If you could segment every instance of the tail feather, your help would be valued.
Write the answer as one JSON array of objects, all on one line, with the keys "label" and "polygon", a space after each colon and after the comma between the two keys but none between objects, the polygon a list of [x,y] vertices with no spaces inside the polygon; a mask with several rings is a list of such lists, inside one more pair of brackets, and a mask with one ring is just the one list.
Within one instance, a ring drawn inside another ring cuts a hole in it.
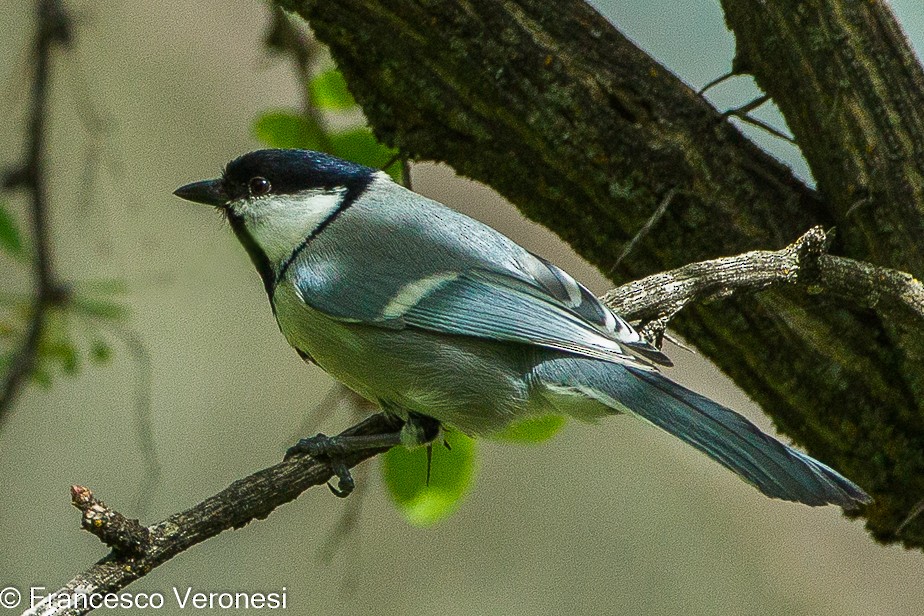
[{"label": "tail feather", "polygon": [[539,369],[540,379],[544,382],[576,389],[617,411],[631,413],[674,435],[703,452],[734,472],[768,496],[815,506],[834,504],[850,510],[870,501],[870,497],[859,487],[829,467],[809,456],[787,446],[761,431],[743,416],[654,372],[600,361],[571,358],[544,362]]}]

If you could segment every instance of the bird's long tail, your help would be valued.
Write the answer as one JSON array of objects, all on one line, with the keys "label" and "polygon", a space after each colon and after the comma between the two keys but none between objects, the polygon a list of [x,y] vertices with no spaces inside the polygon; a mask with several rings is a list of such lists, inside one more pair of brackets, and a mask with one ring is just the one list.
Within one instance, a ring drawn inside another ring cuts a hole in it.
[{"label": "bird's long tail", "polygon": [[761,431],[743,416],[705,397],[683,387],[658,373],[597,360],[578,358],[561,358],[545,362],[535,368],[535,375],[545,386],[549,401],[561,411],[576,415],[588,415],[589,398],[613,411],[631,413],[685,441],[733,471],[768,496],[815,506],[834,504],[850,510],[871,499],[860,487],[829,467],[809,456],[787,446]]}]

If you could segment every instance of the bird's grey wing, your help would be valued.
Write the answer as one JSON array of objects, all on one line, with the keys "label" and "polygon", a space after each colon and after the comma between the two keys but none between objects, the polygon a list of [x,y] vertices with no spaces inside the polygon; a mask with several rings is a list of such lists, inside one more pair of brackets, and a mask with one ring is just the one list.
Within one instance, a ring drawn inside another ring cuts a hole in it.
[{"label": "bird's grey wing", "polygon": [[[335,319],[395,328],[410,326],[445,333],[535,344],[596,358],[644,364],[652,362],[669,365],[671,361],[564,271],[532,254],[493,229],[431,201],[414,195],[413,207],[389,208],[383,203],[356,204],[337,219],[339,234],[320,234],[289,272],[303,301]],[[407,197],[399,191],[394,198]]]},{"label": "bird's grey wing", "polygon": [[569,309],[550,296],[539,294],[516,278],[482,270],[473,270],[440,281],[428,292],[401,313],[400,317],[407,325],[438,332],[536,345],[594,358],[640,366],[638,360],[624,350],[619,341],[601,331],[599,326],[575,311]]}]

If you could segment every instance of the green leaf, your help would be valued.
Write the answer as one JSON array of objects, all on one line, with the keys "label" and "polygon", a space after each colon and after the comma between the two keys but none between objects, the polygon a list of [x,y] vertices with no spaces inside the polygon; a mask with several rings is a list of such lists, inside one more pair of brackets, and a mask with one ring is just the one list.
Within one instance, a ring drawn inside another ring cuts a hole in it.
[{"label": "green leaf", "polygon": [[25,250],[21,234],[15,221],[7,209],[5,202],[0,201],[0,247],[10,253],[18,257],[25,256]]},{"label": "green leaf", "polygon": [[306,116],[288,112],[269,112],[258,118],[254,125],[254,132],[257,138],[268,146],[276,148],[296,148],[320,150],[326,141],[323,129],[313,119]]},{"label": "green leaf", "polygon": [[475,447],[474,440],[458,432],[448,432],[445,439],[451,445],[451,451],[439,443],[434,443],[429,487],[426,482],[427,464],[426,447],[420,447],[412,450],[402,447],[394,447],[385,454],[382,466],[383,477],[393,500],[411,524],[418,526],[429,526],[448,516],[458,507],[460,500],[467,492],[471,484],[475,465]]},{"label": "green leaf", "polygon": [[[343,132],[332,134],[330,138],[331,147],[329,153],[342,158],[367,166],[380,169],[395,157],[397,150],[388,147],[378,142],[368,127],[362,127]],[[400,182],[401,176],[401,163],[397,161],[385,169],[395,180]]]},{"label": "green leaf", "polygon": [[75,347],[71,345],[66,345],[57,350],[56,357],[64,373],[70,375],[74,375],[78,372],[80,365],[79,355]]},{"label": "green leaf", "polygon": [[533,417],[512,424],[492,437],[503,441],[519,443],[539,443],[552,438],[563,428],[567,421],[566,417],[559,415],[547,415],[543,416]]},{"label": "green leaf", "polygon": [[337,69],[332,69],[318,75],[310,82],[308,87],[311,104],[320,109],[333,110],[343,110],[356,106],[356,102],[350,93],[343,75]]},{"label": "green leaf", "polygon": [[52,364],[56,364],[65,374],[74,375],[79,371],[80,361],[76,347],[67,337],[66,332],[48,332],[49,339],[41,343],[39,347],[39,361],[50,373]]},{"label": "green leaf", "polygon": [[50,389],[52,382],[51,376],[48,371],[40,366],[36,366],[32,371],[31,378],[34,383],[46,390]]},{"label": "green leaf", "polygon": [[377,141],[369,128],[361,127],[330,135],[331,154],[365,165],[376,168],[380,168],[391,160],[395,156],[396,151],[381,144]]}]

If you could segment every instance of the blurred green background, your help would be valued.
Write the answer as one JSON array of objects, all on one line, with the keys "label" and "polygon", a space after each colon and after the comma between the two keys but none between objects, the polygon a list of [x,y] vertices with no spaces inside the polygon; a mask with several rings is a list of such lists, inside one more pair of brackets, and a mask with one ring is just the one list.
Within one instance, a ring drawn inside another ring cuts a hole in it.
[{"label": "blurred green background", "polygon": [[[248,473],[277,461],[333,382],[317,368],[306,367],[279,334],[257,276],[232,234],[213,211],[182,202],[170,194],[181,183],[215,176],[229,159],[258,146],[251,130],[254,119],[269,109],[300,106],[301,94],[290,63],[268,59],[261,42],[270,12],[259,2],[67,2],[77,18],[75,47],[54,61],[51,122],[52,226],[56,263],[64,279],[121,278],[129,282],[130,321],[150,355],[153,382],[151,412],[164,479],[136,505],[145,474],[135,430],[134,383],[138,368],[115,338],[113,361],[55,381],[51,389],[28,388],[0,436],[0,465],[5,471],[0,523],[0,585],[56,587],[106,553],[96,538],[78,529],[79,514],[69,505],[69,484],[84,484],[121,511],[149,523],[194,504]],[[845,520],[836,508],[815,509],[770,500],[680,442],[629,418],[614,418],[593,427],[573,422],[551,442],[537,447],[483,443],[476,486],[455,515],[429,530],[410,527],[389,501],[375,472],[360,477],[363,500],[360,524],[330,564],[317,558],[346,505],[323,489],[314,489],[261,522],[205,542],[132,586],[129,590],[168,593],[173,586],[210,591],[276,591],[287,588],[289,612],[301,614],[778,614],[819,615],[920,614],[924,600],[918,553],[874,545],[858,523]],[[696,88],[729,69],[734,46],[716,1],[634,0],[595,2],[624,32]],[[488,189],[456,176],[444,165],[414,165],[414,189],[479,218],[562,266],[600,293],[612,285],[549,233],[526,220]],[[18,161],[28,94],[27,49],[33,30],[32,2],[2,0],[3,36],[0,41],[3,166]],[[702,359],[675,348],[666,349],[678,364],[670,376],[770,426],[759,410]],[[896,0],[892,5],[920,53],[924,45],[924,15],[919,0]],[[736,79],[708,95],[721,108],[744,103],[757,92],[748,79]],[[746,131],[806,177],[806,168],[792,147],[746,127]],[[28,272],[2,256],[3,289],[28,289]],[[81,121],[89,105],[106,120],[106,131],[88,131]],[[88,151],[102,157],[103,167],[90,187],[84,181]],[[342,411],[311,428],[334,431],[354,421]],[[23,198],[10,202],[14,215],[25,221]],[[779,122],[771,108],[757,115]]]}]

